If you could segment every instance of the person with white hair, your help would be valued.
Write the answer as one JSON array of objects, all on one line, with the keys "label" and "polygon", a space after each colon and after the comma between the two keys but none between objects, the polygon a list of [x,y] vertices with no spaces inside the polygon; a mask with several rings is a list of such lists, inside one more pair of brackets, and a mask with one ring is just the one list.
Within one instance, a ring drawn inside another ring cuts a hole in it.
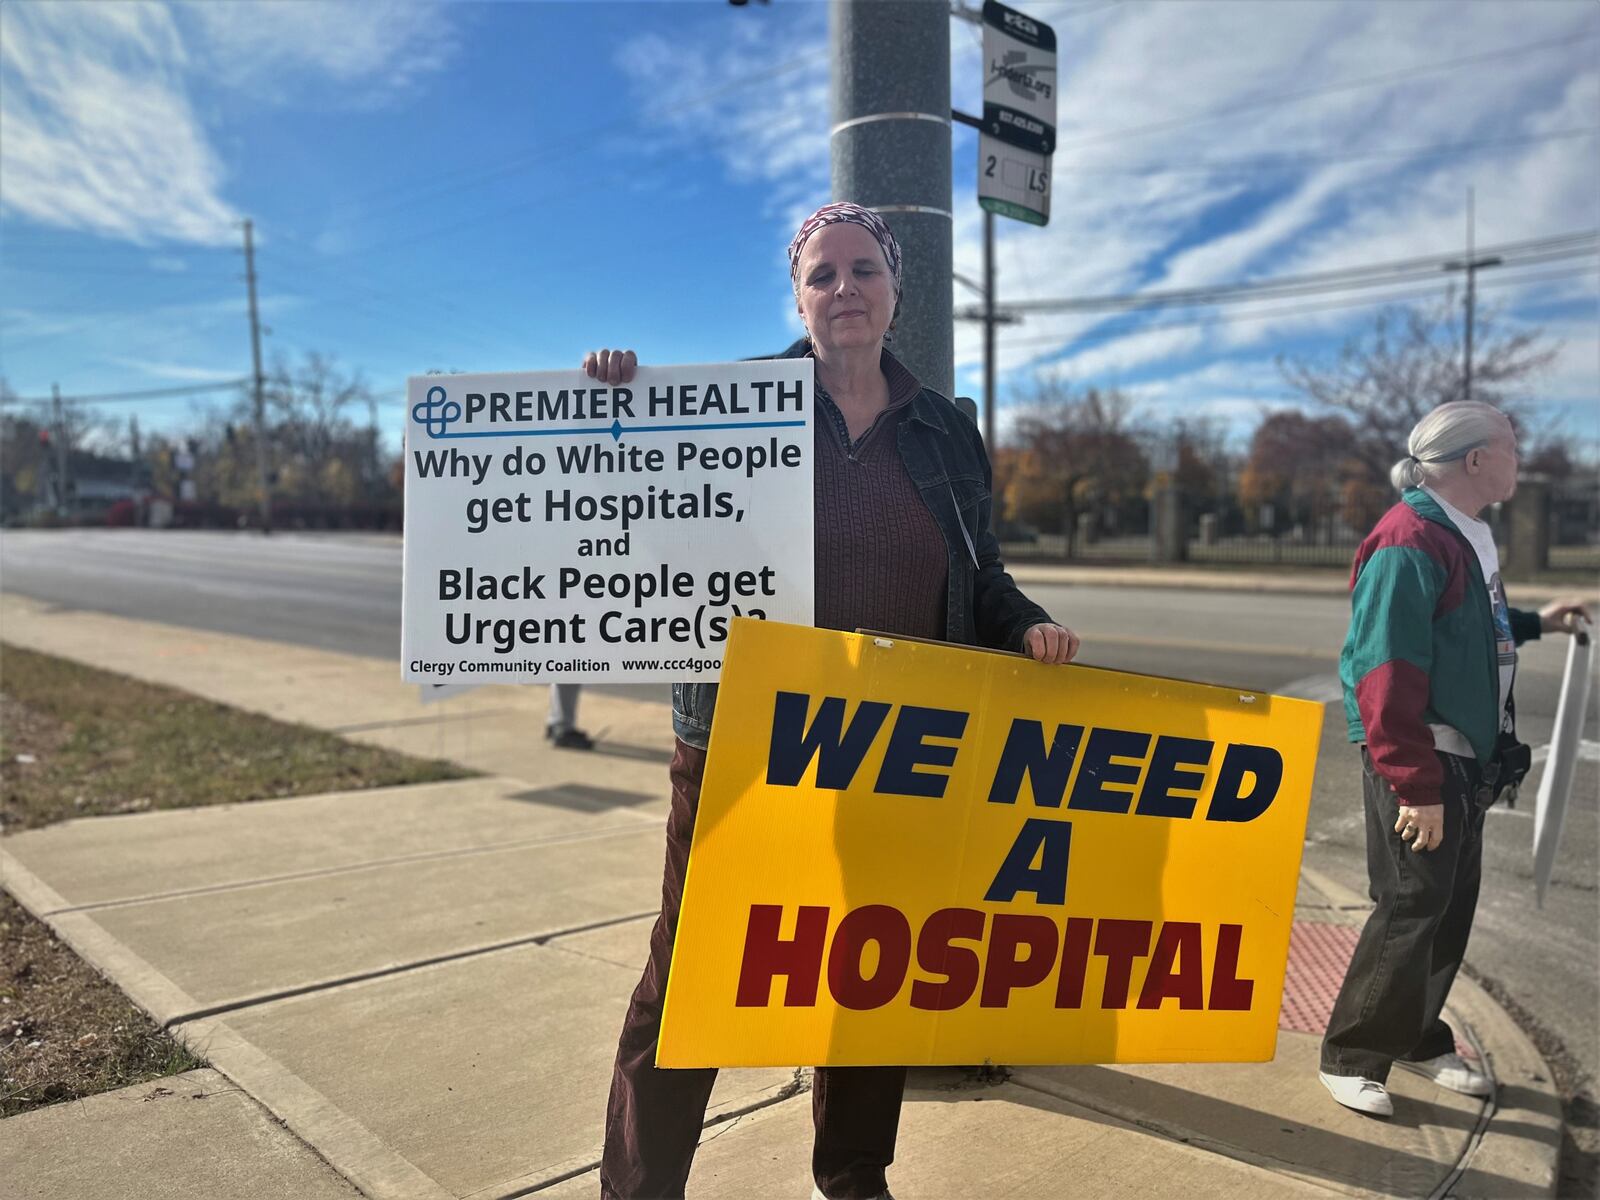
[{"label": "person with white hair", "polygon": [[1516,740],[1512,691],[1519,644],[1545,632],[1570,631],[1577,617],[1589,615],[1580,603],[1557,600],[1536,613],[1508,607],[1493,534],[1480,515],[1488,506],[1511,498],[1517,480],[1517,434],[1506,416],[1488,403],[1461,401],[1440,405],[1418,421],[1390,478],[1402,494],[1357,550],[1352,577],[1352,618],[1339,663],[1349,738],[1361,747],[1368,869],[1375,907],[1360,936],[1322,1043],[1320,1079],[1338,1103],[1366,1114],[1392,1116],[1386,1081],[1392,1065],[1411,1069],[1463,1095],[1488,1096],[1492,1083],[1456,1053],[1454,1032],[1440,1016],[1469,939],[1479,890],[1484,812],[1527,771],[1528,749]]}]

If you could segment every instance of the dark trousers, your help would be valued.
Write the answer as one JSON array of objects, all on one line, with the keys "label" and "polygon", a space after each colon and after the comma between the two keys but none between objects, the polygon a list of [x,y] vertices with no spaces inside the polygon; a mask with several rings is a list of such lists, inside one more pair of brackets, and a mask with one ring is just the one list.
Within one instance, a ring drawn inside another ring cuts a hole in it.
[{"label": "dark trousers", "polygon": [[1422,1061],[1453,1051],[1455,1035],[1440,1014],[1465,953],[1479,893],[1485,796],[1480,795],[1481,774],[1476,761],[1440,752],[1444,773],[1443,795],[1444,841],[1436,850],[1416,852],[1395,831],[1399,800],[1373,768],[1368,751],[1363,746],[1364,798],[1370,893],[1376,905],[1363,930],[1331,1014],[1321,1053],[1321,1069],[1327,1074],[1386,1080],[1394,1060]]},{"label": "dark trousers", "polygon": [[[605,1200],[682,1197],[716,1075],[716,1069],[657,1069],[654,1062],[687,862],[704,771],[705,752],[678,741],[671,765],[672,803],[668,823],[661,913],[652,931],[649,960],[629,1006],[620,1039],[608,1105],[600,1191]],[[813,1176],[824,1195],[839,1200],[867,1200],[886,1192],[885,1170],[893,1158],[906,1071],[903,1067],[817,1068],[813,1081],[812,1103],[814,1127]]]}]

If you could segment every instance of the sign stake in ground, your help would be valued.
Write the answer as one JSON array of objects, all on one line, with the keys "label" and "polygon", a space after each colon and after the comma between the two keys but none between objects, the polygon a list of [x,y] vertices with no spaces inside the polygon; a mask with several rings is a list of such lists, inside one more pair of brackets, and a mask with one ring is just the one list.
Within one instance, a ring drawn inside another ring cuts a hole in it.
[{"label": "sign stake in ground", "polygon": [[1535,805],[1534,822],[1534,864],[1537,904],[1541,909],[1552,874],[1562,832],[1586,713],[1591,676],[1593,634],[1590,626],[1582,623],[1570,639],[1566,668],[1559,697],[1554,729]]},{"label": "sign stake in ground", "polygon": [[983,209],[1040,226],[1048,223],[1051,165],[1056,136],[1057,78],[1056,38],[1052,27],[994,0],[987,0],[983,8],[984,108],[979,140],[979,200]]}]

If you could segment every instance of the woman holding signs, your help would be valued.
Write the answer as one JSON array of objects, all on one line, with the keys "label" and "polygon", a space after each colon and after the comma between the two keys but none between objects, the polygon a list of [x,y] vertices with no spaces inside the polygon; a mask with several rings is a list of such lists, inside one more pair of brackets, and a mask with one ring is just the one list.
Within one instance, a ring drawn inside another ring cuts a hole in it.
[{"label": "woman holding signs", "polygon": [[[978,431],[948,399],[924,387],[883,345],[900,307],[902,275],[900,246],[881,216],[853,203],[825,205],[802,224],[788,249],[792,287],[807,335],[783,356],[815,358],[815,625],[836,630],[867,629],[1024,652],[1042,663],[1068,663],[1078,651],[1078,638],[1025,598],[1005,571],[990,526],[990,468]],[[716,695],[715,684],[674,686],[675,747],[662,912],[652,932],[650,958],[630,1004],[620,1041],[608,1107],[601,1187],[606,1198],[683,1196],[716,1070],[658,1070],[653,1062]],[[886,1197],[885,1169],[892,1162],[906,1071],[901,1067],[818,1068],[812,1085],[815,1196],[838,1200]],[[599,350],[583,359],[588,376],[616,385],[631,381],[637,364],[633,352]]]},{"label": "woman holding signs", "polygon": [[1556,602],[1535,613],[1511,609],[1506,601],[1493,534],[1480,515],[1488,505],[1511,498],[1517,477],[1516,434],[1508,418],[1487,403],[1464,401],[1441,405],[1418,421],[1391,479],[1403,495],[1356,552],[1350,630],[1340,659],[1350,740],[1361,744],[1369,876],[1376,907],[1365,925],[1329,1021],[1321,1056],[1321,1080],[1338,1103],[1378,1117],[1394,1113],[1384,1082],[1396,1063],[1464,1095],[1488,1096],[1492,1082],[1455,1053],[1454,1033],[1440,1016],[1471,932],[1479,888],[1484,813],[1503,790],[1521,781],[1530,753],[1516,738],[1512,689],[1519,644],[1546,632],[1571,631],[1569,620],[1586,612],[1580,604]]}]

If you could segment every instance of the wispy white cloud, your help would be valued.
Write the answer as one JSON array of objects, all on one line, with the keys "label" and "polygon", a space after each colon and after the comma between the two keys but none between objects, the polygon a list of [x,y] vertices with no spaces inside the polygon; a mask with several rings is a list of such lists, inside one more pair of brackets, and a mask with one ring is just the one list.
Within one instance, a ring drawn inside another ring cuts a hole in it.
[{"label": "wispy white cloud", "polygon": [[1175,359],[1201,346],[1206,339],[1202,330],[1195,327],[1157,328],[1134,332],[1114,340],[1108,340],[1068,354],[1039,369],[1037,373],[1043,377],[1052,377],[1085,385],[1123,384],[1127,373],[1137,370],[1152,360]]},{"label": "wispy white cloud", "polygon": [[[94,354],[124,354],[129,344],[167,347],[175,338],[184,338],[229,322],[237,322],[241,344],[246,334],[246,308],[242,294],[207,299],[138,307],[64,313],[15,308],[0,309],[0,318],[5,321],[4,335],[0,339],[0,351],[9,354],[42,342],[72,335],[75,354],[88,358]],[[291,313],[304,306],[304,297],[290,293],[268,292],[260,296],[258,309],[263,319]]]},{"label": "wispy white cloud", "polygon": [[189,364],[158,361],[122,356],[108,356],[104,361],[131,369],[153,378],[198,383],[219,382],[239,378],[239,369],[221,369],[196,366]]},{"label": "wispy white cloud", "polygon": [[435,0],[237,0],[227,3],[206,0],[182,4],[176,12],[193,35],[193,63],[210,77],[258,97],[287,102],[298,99],[298,89],[308,82],[334,84],[333,95],[349,103],[372,104],[405,90],[448,63],[460,49],[455,24],[446,5]]},{"label": "wispy white cloud", "polygon": [[220,195],[223,171],[187,98],[181,78],[187,56],[170,12],[159,5],[10,3],[0,13],[0,118],[5,134],[0,210],[41,223],[138,242],[164,238],[211,246],[233,239],[237,213]]},{"label": "wispy white cloud", "polygon": [[[1595,141],[1530,141],[1423,159],[1396,157],[1341,161],[1350,152],[1513,139],[1593,125],[1600,98],[1593,62],[1593,9],[1558,3],[1483,6],[1422,4],[1128,4],[1100,13],[1085,34],[1061,17],[1061,148],[1056,157],[1052,224],[1044,231],[1000,223],[1001,301],[1222,283],[1241,278],[1329,269],[1455,249],[1463,240],[1466,189],[1476,184],[1479,243],[1528,238],[1600,224],[1600,194],[1594,185]],[[1002,332],[1001,373],[1060,356],[1059,371],[1087,383],[1156,377],[1186,379],[1199,366],[1272,351],[1303,337],[1336,335],[1370,319],[1370,309],[1350,308],[1233,322],[1232,311],[1198,315],[1190,332],[1140,333],[1136,321],[1113,342],[1073,346],[1095,323],[1085,318],[1029,316],[1024,326]],[[979,221],[957,220],[957,270],[975,274],[981,261]],[[1272,157],[1274,168],[1167,172],[1162,165]],[[1550,44],[1475,67],[1422,69],[1451,58],[1497,52],[1542,41]],[[976,327],[958,326],[958,360],[969,369],[981,354]],[[1581,280],[1560,289],[1568,298],[1594,292]],[[1387,74],[1385,81],[1353,88],[1345,83]],[[1213,111],[1229,114],[1215,120],[1189,120]]]},{"label": "wispy white cloud", "polygon": [[0,119],[4,129],[0,214],[145,245],[162,240],[201,245],[235,243],[240,212],[228,198],[226,171],[191,95],[196,81],[291,101],[308,79],[329,84],[316,101],[370,104],[442,65],[455,50],[445,9],[437,3],[246,2],[182,5],[14,0],[0,9]]},{"label": "wispy white cloud", "polygon": [[672,142],[657,147],[658,152],[707,154],[721,162],[728,177],[735,182],[767,184],[771,192],[764,211],[778,225],[792,225],[829,196],[829,68],[825,5],[798,5],[785,12],[761,12],[762,21],[741,20],[712,38],[701,28],[670,38],[657,34],[640,35],[623,43],[615,56],[618,67],[629,80],[645,121],[673,135]]},{"label": "wispy white cloud", "polygon": [[[1464,239],[1465,192],[1475,186],[1479,244],[1519,240],[1600,225],[1595,165],[1600,139],[1539,137],[1594,126],[1600,106],[1600,74],[1593,66],[1600,22],[1592,7],[1555,0],[1523,0],[1515,5],[1461,5],[1448,0],[1372,3],[1326,0],[1102,5],[1086,2],[1038,6],[1038,16],[1055,21],[1060,45],[1059,131],[1050,226],[1042,230],[1000,220],[996,248],[1001,303],[1219,283],[1454,251]],[[720,103],[713,114],[673,107],[747,67],[827,48],[821,6],[799,6],[805,17],[739,25],[729,42],[698,29],[626,43],[619,60],[636,81],[641,116],[675,132],[674,148],[714,153],[729,180],[768,184],[775,226],[827,195],[827,62],[762,83],[759,104]],[[1202,394],[1203,402],[1238,414],[1274,400],[1277,374],[1260,377],[1260,364],[1309,339],[1337,339],[1371,319],[1372,307],[1201,311],[1190,326],[1142,329],[1138,321],[1040,313],[1001,331],[998,366],[1004,394],[1042,370],[1084,382],[1153,388],[1161,380],[1179,381],[1190,397],[1208,369],[1253,362],[1251,391]],[[982,221],[975,203],[975,140],[956,130],[955,269],[973,279],[982,273]],[[959,109],[979,107],[981,62],[976,32],[959,21],[952,25],[952,99]],[[956,326],[956,361],[963,390],[976,388],[983,350],[979,325]],[[1503,292],[1508,311],[1531,298],[1572,301],[1595,294],[1592,280]],[[1600,371],[1577,355],[1563,377],[1600,385]],[[1395,153],[1441,146],[1462,149],[1424,156]],[[1149,317],[1155,324],[1190,315],[1176,311]],[[1212,160],[1228,160],[1226,169],[1195,170]],[[974,297],[952,285],[958,307]]]}]

